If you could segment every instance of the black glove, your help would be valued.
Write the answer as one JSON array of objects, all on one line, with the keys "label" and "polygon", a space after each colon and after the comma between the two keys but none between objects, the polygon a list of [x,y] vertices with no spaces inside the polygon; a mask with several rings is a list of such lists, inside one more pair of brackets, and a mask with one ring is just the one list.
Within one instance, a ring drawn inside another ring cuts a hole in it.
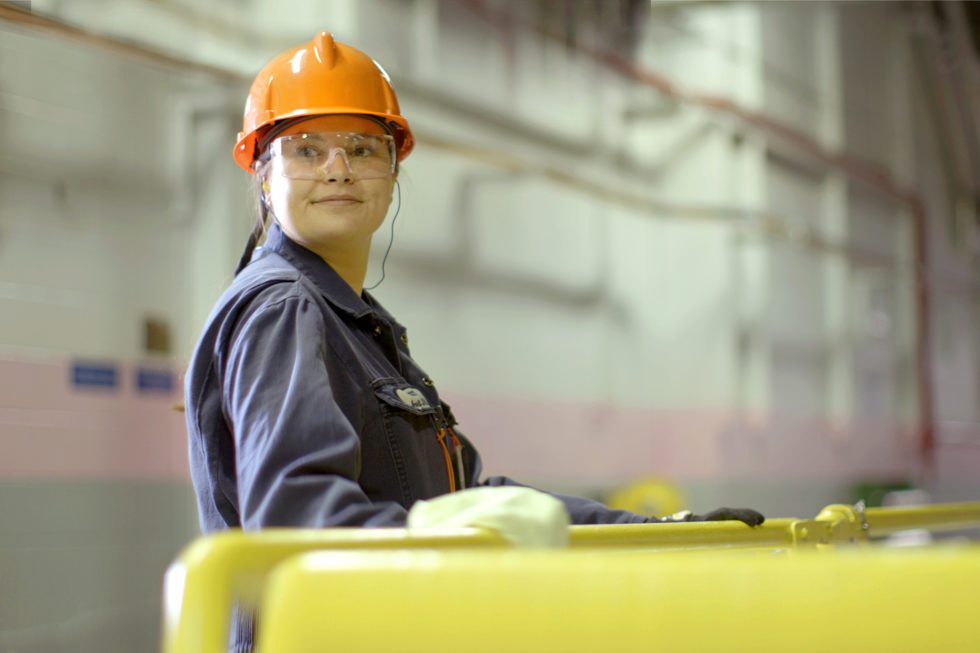
[{"label": "black glove", "polygon": [[659,518],[658,521],[663,523],[678,522],[736,521],[740,521],[751,527],[760,525],[765,522],[765,517],[760,513],[752,509],[738,508],[727,508],[723,507],[711,511],[703,515],[696,515],[687,510],[665,517]]}]

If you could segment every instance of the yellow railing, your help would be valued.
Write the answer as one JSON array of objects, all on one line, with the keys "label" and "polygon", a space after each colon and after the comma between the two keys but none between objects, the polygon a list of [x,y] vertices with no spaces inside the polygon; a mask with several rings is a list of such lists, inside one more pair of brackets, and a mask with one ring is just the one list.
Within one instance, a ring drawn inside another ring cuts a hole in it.
[{"label": "yellow railing", "polygon": [[645,524],[602,526],[572,526],[570,533],[571,547],[599,547],[697,550],[706,549],[775,549],[826,546],[867,542],[871,539],[913,529],[945,531],[980,527],[980,501],[915,507],[866,509],[860,504],[853,506],[838,504],[826,506],[815,519],[770,518],[761,527],[749,528],[739,522],[719,522],[664,524],[652,528]]},{"label": "yellow railing", "polygon": [[890,534],[911,529],[924,529],[932,531],[944,531],[980,527],[980,502],[965,502],[944,504],[920,507],[871,508],[865,511],[867,523],[871,533],[876,536]]},{"label": "yellow railing", "polygon": [[770,519],[759,527],[751,528],[739,522],[670,523],[651,525],[645,524],[570,526],[570,548],[604,548],[659,549],[669,550],[674,549],[691,550],[727,548],[754,548],[777,549],[792,547],[794,542],[791,526],[803,520],[783,519]]},{"label": "yellow railing", "polygon": [[[164,600],[164,653],[215,653],[226,651],[233,604],[261,605],[263,628],[275,620],[267,590],[269,579],[304,554],[317,551],[334,551],[330,568],[337,572],[336,561],[355,560],[347,555],[373,553],[367,559],[405,565],[406,569],[459,549],[475,555],[481,549],[509,549],[505,541],[490,531],[471,529],[444,531],[411,531],[400,529],[271,530],[254,533],[232,531],[200,539],[189,546],[166,573]],[[754,529],[737,522],[724,522],[605,526],[575,526],[570,529],[570,551],[555,551],[532,555],[527,564],[559,555],[568,574],[576,575],[585,556],[596,559],[588,565],[619,564],[615,550],[631,549],[634,554],[626,558],[651,561],[650,555],[677,558],[670,551],[701,551],[698,556],[681,556],[707,564],[707,555],[721,555],[729,549],[773,551],[831,548],[835,545],[866,542],[872,537],[909,529],[945,530],[980,527],[980,502],[907,508],[867,509],[841,505],[828,506],[814,519],[773,519]],[[495,560],[510,559],[519,552],[511,551],[502,559],[498,550],[478,558],[477,566],[495,567]],[[971,567],[978,559],[972,553],[950,565]],[[369,604],[361,607],[382,624],[385,617]],[[822,571],[820,563],[791,563]],[[450,594],[443,599],[450,605],[459,602]],[[426,548],[430,557],[409,552]],[[709,577],[698,572],[699,584]],[[761,574],[780,574],[775,568]],[[980,596],[975,582],[971,593]],[[891,563],[882,563],[883,575]],[[530,577],[519,582],[537,583]],[[840,556],[824,556],[831,562]],[[386,550],[392,555],[376,557]],[[369,649],[345,647],[347,651]],[[623,567],[622,574],[635,572]],[[922,562],[923,570],[933,563]],[[741,556],[739,560],[755,560]]]}]

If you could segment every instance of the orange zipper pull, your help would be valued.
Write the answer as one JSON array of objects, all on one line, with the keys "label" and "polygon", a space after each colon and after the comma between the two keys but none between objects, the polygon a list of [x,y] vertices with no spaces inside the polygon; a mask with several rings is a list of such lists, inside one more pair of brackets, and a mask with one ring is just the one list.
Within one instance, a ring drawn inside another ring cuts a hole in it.
[{"label": "orange zipper pull", "polygon": [[452,458],[445,440],[447,432],[445,428],[440,428],[436,433],[437,438],[443,450],[444,458],[446,463],[449,482],[450,493],[455,492],[456,490],[456,481],[453,467]]},{"label": "orange zipper pull", "polygon": [[465,469],[462,456],[463,447],[460,441],[452,427],[447,427],[448,431],[451,436],[454,447],[454,451],[459,489],[466,489],[465,473]]}]

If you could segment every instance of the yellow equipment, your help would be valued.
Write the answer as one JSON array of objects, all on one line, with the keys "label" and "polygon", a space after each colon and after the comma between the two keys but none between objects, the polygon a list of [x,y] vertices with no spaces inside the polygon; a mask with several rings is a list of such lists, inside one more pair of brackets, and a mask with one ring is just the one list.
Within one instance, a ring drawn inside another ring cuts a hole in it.
[{"label": "yellow equipment", "polygon": [[826,507],[815,519],[773,519],[754,529],[737,522],[722,522],[570,527],[570,548],[544,551],[518,550],[489,530],[413,531],[390,529],[270,530],[256,533],[228,532],[193,542],[170,568],[165,579],[163,653],[219,653],[227,650],[231,609],[236,603],[259,606],[258,652],[427,650],[506,651],[754,651],[980,651],[980,632],[972,618],[980,609],[980,547],[937,545],[910,550],[888,549],[870,544],[872,538],[908,529],[951,530],[980,527],[979,502],[907,508]]},{"label": "yellow equipment", "polygon": [[270,581],[256,652],[311,653],[333,650],[349,653],[459,651],[470,653],[528,652],[541,653],[649,653],[653,651],[748,651],[762,653],[845,651],[963,652],[980,650],[980,632],[974,621],[980,607],[980,548],[947,551],[864,550],[831,557],[812,552],[788,559],[717,552],[698,555],[648,553],[626,556],[599,555],[586,551],[441,552],[427,551],[373,552],[316,552],[297,557],[275,571]]},{"label": "yellow equipment", "polygon": [[608,507],[633,512],[637,514],[665,516],[679,512],[688,505],[683,492],[677,485],[665,479],[651,477],[636,481],[611,493],[604,502]]}]

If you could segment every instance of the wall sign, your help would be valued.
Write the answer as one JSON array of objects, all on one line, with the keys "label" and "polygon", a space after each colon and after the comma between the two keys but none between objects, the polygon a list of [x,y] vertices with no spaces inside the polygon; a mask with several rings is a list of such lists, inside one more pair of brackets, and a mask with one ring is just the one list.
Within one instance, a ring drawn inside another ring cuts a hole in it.
[{"label": "wall sign", "polygon": [[73,386],[77,387],[87,387],[116,388],[118,384],[118,378],[119,376],[117,366],[109,364],[89,363],[76,362],[71,365],[71,381]]}]

